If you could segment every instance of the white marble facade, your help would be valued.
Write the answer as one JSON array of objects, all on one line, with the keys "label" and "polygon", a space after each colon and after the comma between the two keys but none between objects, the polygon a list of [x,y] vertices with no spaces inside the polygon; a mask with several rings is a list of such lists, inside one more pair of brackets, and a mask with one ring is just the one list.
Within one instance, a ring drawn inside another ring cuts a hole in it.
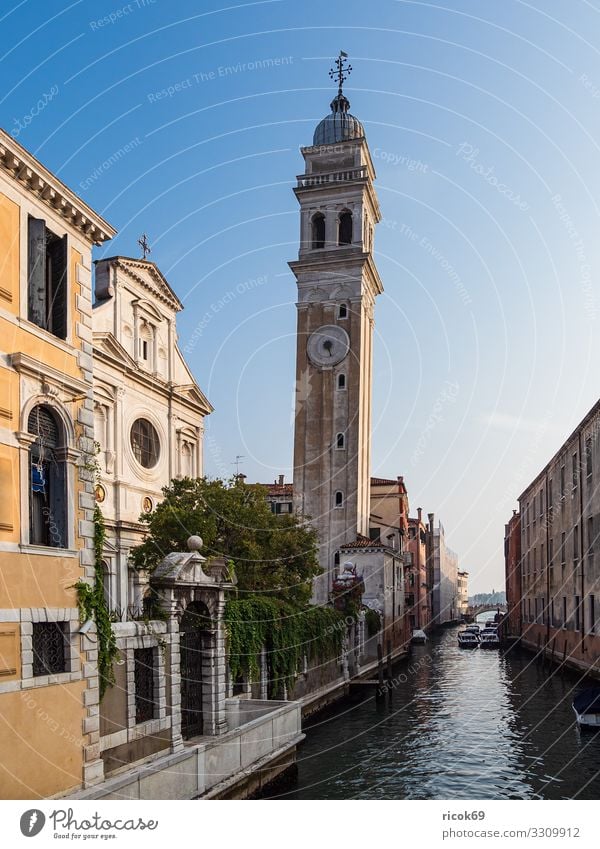
[{"label": "white marble facade", "polygon": [[150,261],[117,256],[96,262],[93,320],[94,392],[94,430],[97,443],[100,483],[96,494],[106,521],[105,584],[111,607],[125,618],[138,612],[141,599],[128,561],[130,549],[142,540],[141,513],[150,511],[162,497],[161,488],[177,477],[202,475],[203,420],[213,409],[196,382],[177,345],[176,316],[182,304],[156,265]]}]

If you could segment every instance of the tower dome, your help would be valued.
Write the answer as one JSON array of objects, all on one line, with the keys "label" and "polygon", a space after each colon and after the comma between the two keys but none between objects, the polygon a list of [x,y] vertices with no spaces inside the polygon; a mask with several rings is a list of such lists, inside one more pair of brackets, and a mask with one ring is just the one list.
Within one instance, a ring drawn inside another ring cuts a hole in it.
[{"label": "tower dome", "polygon": [[316,127],[313,138],[313,146],[336,143],[348,140],[362,138],[364,134],[364,129],[360,121],[349,112],[350,102],[344,95],[342,90],[343,84],[353,69],[347,62],[347,54],[341,50],[339,56],[335,61],[335,67],[330,70],[329,76],[338,82],[338,94],[330,104],[331,112]]},{"label": "tower dome", "polygon": [[364,137],[364,129],[360,121],[348,111],[350,106],[348,99],[340,92],[331,103],[331,112],[316,127],[313,138],[313,145],[332,144],[352,139]]}]

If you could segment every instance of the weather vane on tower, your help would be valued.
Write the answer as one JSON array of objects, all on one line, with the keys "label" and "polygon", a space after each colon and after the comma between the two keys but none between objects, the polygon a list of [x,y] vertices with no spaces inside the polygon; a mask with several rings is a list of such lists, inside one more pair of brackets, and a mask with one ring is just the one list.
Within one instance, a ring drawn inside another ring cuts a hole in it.
[{"label": "weather vane on tower", "polygon": [[352,71],[352,67],[348,62],[348,53],[341,51],[334,63],[335,67],[330,69],[329,74],[332,80],[337,80],[338,84],[338,94],[341,95],[343,84]]}]

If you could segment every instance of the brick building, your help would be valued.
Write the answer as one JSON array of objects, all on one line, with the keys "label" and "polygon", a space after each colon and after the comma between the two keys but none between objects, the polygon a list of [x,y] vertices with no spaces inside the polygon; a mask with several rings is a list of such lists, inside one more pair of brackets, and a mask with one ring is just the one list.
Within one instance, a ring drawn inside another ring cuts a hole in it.
[{"label": "brick building", "polygon": [[[565,658],[569,665],[586,671],[597,670],[600,659],[599,611],[600,587],[600,552],[598,548],[600,529],[600,454],[598,446],[598,434],[600,430],[600,400],[593,407],[544,468],[519,497],[521,560],[520,591],[522,640],[525,645],[534,648],[546,646],[546,651]],[[507,584],[507,593],[515,590]]]}]

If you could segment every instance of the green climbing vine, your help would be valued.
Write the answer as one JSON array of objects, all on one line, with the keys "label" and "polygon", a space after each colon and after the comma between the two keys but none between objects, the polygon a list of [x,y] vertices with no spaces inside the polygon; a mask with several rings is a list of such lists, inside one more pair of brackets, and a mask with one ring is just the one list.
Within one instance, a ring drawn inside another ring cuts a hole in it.
[{"label": "green climbing vine", "polygon": [[332,608],[314,607],[299,608],[280,600],[258,595],[232,599],[227,602],[225,610],[225,623],[228,639],[229,667],[233,681],[243,675],[255,681],[259,673],[259,658],[262,648],[266,647],[272,698],[278,696],[285,685],[288,689],[293,685],[305,655],[311,660],[318,658],[322,661],[340,655],[346,628],[344,614]]},{"label": "green climbing vine", "polygon": [[104,596],[102,557],[106,534],[103,515],[99,506],[95,504],[94,511],[94,556],[95,576],[93,585],[80,581],[73,585],[78,594],[78,603],[80,618],[82,622],[93,619],[96,625],[97,634],[100,698],[102,698],[108,686],[114,683],[114,677],[113,664],[118,652],[109,609]]},{"label": "green climbing vine", "polygon": [[367,608],[365,612],[365,619],[368,635],[370,638],[380,631],[381,627],[381,617],[379,613],[373,609]]}]

